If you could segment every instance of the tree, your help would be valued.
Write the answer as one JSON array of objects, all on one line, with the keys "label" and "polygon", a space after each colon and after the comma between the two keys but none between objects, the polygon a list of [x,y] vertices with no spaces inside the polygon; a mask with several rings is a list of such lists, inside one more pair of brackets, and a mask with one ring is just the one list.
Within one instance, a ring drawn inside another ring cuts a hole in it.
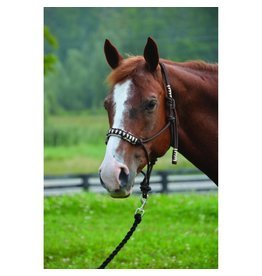
[{"label": "tree", "polygon": [[[44,55],[44,75],[45,75],[49,72],[53,71],[54,69],[55,64],[57,61],[57,56],[52,53],[48,53]],[[45,48],[48,48],[48,44],[49,44],[49,48],[56,49],[58,48],[58,43],[56,38],[52,35],[47,26],[44,26],[44,36]]]}]

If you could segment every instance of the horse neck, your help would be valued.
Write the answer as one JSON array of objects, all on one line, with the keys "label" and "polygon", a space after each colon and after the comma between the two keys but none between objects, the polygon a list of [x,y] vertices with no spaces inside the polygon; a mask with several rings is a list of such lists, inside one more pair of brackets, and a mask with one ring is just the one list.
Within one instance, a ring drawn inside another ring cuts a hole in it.
[{"label": "horse neck", "polygon": [[172,63],[166,64],[174,97],[176,101],[176,108],[178,125],[179,147],[179,152],[197,167],[205,173],[217,184],[218,174],[217,170],[218,164],[218,131],[217,127],[218,123],[218,116],[217,97],[218,93],[217,88],[217,70],[207,70],[193,69],[180,64]]}]

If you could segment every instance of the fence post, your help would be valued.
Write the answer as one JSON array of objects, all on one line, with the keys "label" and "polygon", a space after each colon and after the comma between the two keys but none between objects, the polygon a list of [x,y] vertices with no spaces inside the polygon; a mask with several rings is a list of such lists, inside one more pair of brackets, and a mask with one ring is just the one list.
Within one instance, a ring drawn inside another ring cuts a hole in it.
[{"label": "fence post", "polygon": [[89,189],[90,184],[89,181],[89,176],[87,175],[83,175],[81,176],[83,180],[83,187],[85,191],[88,191]]},{"label": "fence post", "polygon": [[168,193],[168,183],[167,176],[168,178],[168,173],[164,171],[159,172],[159,175],[161,175],[162,181],[162,191],[160,192],[164,193]]}]

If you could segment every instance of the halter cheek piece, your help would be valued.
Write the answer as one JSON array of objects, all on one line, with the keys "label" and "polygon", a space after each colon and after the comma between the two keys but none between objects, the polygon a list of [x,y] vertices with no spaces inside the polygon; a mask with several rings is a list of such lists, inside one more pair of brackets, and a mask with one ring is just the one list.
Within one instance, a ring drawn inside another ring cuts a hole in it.
[{"label": "halter cheek piece", "polygon": [[146,173],[142,172],[144,174],[144,178],[140,185],[140,190],[141,188],[143,198],[147,198],[147,194],[151,189],[149,183],[151,172],[155,163],[157,159],[150,160],[148,152],[145,146],[145,144],[153,140],[163,133],[166,129],[170,128],[171,141],[169,145],[173,147],[172,158],[172,165],[177,163],[178,139],[178,135],[176,117],[175,100],[172,95],[172,91],[167,72],[164,63],[159,63],[160,65],[165,84],[165,88],[167,96],[168,114],[167,118],[168,120],[167,124],[159,131],[155,134],[149,138],[145,139],[141,139],[126,131],[121,129],[115,128],[110,128],[106,136],[106,145],[111,135],[112,136],[116,136],[136,146],[141,146],[145,153],[147,161],[147,169]]}]

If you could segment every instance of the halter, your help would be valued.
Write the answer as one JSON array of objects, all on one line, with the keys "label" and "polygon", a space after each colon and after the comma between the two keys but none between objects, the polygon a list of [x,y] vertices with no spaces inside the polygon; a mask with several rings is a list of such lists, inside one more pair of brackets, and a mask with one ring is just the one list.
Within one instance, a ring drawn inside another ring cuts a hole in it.
[{"label": "halter", "polygon": [[177,164],[178,139],[178,135],[176,117],[175,100],[172,96],[172,91],[167,72],[164,63],[159,63],[164,80],[166,93],[167,94],[167,98],[168,111],[169,113],[167,117],[168,121],[166,125],[159,131],[157,133],[146,139],[139,138],[129,132],[122,129],[116,128],[110,128],[106,136],[106,145],[111,135],[112,136],[116,136],[136,146],[141,146],[145,153],[147,161],[147,169],[146,173],[142,172],[144,176],[144,178],[140,185],[140,188],[142,192],[142,197],[146,199],[148,193],[151,189],[149,183],[151,172],[155,163],[156,163],[157,159],[150,160],[148,152],[145,146],[145,144],[153,140],[163,133],[166,129],[170,128],[171,138],[170,146],[173,147],[172,158],[172,164]]}]

